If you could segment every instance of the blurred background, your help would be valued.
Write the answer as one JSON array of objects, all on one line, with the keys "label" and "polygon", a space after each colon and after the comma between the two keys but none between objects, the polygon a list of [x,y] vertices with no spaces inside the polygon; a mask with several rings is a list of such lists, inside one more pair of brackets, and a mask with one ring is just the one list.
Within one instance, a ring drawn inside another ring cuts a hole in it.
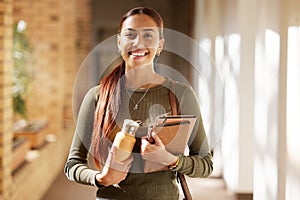
[{"label": "blurred background", "polygon": [[[76,112],[86,91],[98,82],[99,78],[109,70],[118,59],[113,45],[104,45],[117,33],[120,17],[131,8],[138,6],[152,7],[160,13],[167,29],[175,31],[180,37],[166,43],[166,49],[178,49],[166,51],[160,56],[157,62],[170,67],[185,77],[195,90],[200,100],[206,130],[211,143],[214,160],[214,172],[209,179],[188,179],[194,199],[224,199],[291,200],[298,199],[300,195],[300,137],[299,133],[300,126],[300,1],[296,0],[149,0],[42,0],[5,0],[0,2],[0,199],[31,199],[95,199],[95,188],[67,181],[62,173],[75,127]],[[96,48],[100,43],[101,49]]]}]

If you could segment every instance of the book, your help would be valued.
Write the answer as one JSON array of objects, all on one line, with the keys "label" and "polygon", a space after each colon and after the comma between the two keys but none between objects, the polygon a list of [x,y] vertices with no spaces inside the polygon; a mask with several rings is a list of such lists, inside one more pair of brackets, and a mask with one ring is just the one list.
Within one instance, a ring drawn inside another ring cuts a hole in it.
[{"label": "book", "polygon": [[[157,118],[155,123],[153,127],[150,127],[149,133],[151,136],[151,132],[155,132],[159,137],[164,144],[167,151],[175,155],[180,155],[184,154],[187,150],[188,146],[188,141],[195,124],[197,117],[193,115],[173,115],[169,116],[162,116]],[[160,164],[155,162],[147,161],[145,163],[144,172],[151,172],[158,171],[166,169],[166,166]]]}]

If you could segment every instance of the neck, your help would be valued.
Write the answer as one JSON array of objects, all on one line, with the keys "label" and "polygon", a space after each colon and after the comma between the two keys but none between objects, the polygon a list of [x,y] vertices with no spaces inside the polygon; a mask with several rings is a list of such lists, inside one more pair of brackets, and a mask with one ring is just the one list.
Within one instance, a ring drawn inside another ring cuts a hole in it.
[{"label": "neck", "polygon": [[151,86],[149,85],[154,85],[159,75],[155,72],[153,66],[153,62],[152,64],[146,65],[138,66],[131,68],[130,68],[126,66],[125,76],[126,78],[126,86],[130,88],[146,88]]}]

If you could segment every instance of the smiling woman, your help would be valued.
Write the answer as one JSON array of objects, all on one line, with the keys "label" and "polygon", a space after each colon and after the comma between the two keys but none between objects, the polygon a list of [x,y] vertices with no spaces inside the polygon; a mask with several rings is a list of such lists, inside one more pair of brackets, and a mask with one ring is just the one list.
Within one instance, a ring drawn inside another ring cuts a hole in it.
[{"label": "smiling woman", "polygon": [[156,55],[159,55],[163,47],[164,41],[156,24],[154,20],[150,16],[143,14],[135,15],[125,20],[120,31],[118,39],[118,46],[123,58],[126,63],[126,67],[129,69],[141,65],[153,65],[153,60]]},{"label": "smiling woman", "polygon": [[[122,17],[119,28],[117,43],[123,62],[105,77],[101,79],[100,84],[90,89],[84,99],[78,116],[76,130],[68,159],[65,168],[65,173],[69,179],[84,184],[89,184],[98,187],[97,199],[179,199],[179,190],[176,181],[176,174],[180,173],[193,177],[208,177],[212,171],[212,162],[208,144],[202,121],[199,103],[195,94],[191,87],[185,84],[171,80],[155,71],[154,58],[160,55],[164,45],[163,28],[163,21],[157,12],[149,8],[139,7],[131,10]],[[164,145],[158,136],[154,136],[155,141],[153,144],[148,142],[145,131],[137,132],[135,145],[131,156],[123,162],[117,162],[115,158],[116,147],[112,145],[116,135],[120,130],[125,119],[131,119],[139,122],[144,131],[154,123],[157,116],[173,114],[175,105],[182,115],[194,115],[198,118],[188,144],[189,150],[188,155],[175,155],[166,150]],[[164,167],[150,173],[145,173],[145,161],[152,161]],[[97,169],[93,168],[87,163],[89,153],[93,156]],[[170,102],[170,94],[175,94],[177,99]]]}]

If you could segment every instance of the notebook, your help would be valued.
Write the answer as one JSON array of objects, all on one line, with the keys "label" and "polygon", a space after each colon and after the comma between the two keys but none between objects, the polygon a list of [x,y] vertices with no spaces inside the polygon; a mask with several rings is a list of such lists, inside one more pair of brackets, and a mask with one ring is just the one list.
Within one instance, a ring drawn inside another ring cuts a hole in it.
[{"label": "notebook", "polygon": [[[155,131],[164,144],[166,148],[166,150],[176,155],[180,154],[184,154],[187,147],[187,144],[194,126],[197,119],[195,115],[173,115],[171,116],[166,116],[158,117],[155,124],[150,131]],[[156,163],[157,162],[146,161],[144,169],[145,173],[150,172],[163,170],[166,166]]]}]

